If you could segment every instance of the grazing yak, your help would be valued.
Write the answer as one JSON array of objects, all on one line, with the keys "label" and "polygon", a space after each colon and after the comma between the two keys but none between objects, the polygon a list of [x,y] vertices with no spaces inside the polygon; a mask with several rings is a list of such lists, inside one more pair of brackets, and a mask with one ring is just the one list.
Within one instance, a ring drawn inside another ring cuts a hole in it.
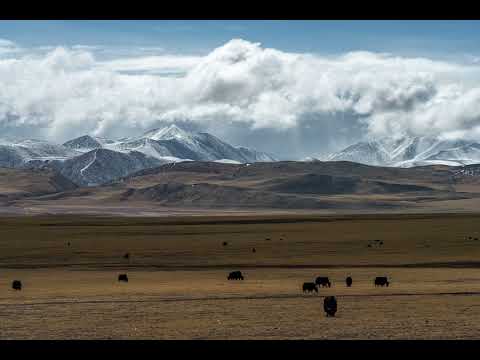
[{"label": "grazing yak", "polygon": [[316,284],[312,282],[307,282],[303,283],[303,288],[302,286],[303,292],[309,291],[307,292],[312,292],[314,291],[318,293],[318,289]]},{"label": "grazing yak", "polygon": [[242,271],[233,271],[232,273],[231,271],[227,278],[229,280],[244,280],[244,278],[241,272]]},{"label": "grazing yak", "polygon": [[121,281],[128,282],[128,278],[127,274],[120,274],[118,277],[118,281]]},{"label": "grazing yak", "polygon": [[254,248],[252,248],[252,252],[255,253],[256,253],[256,249]]},{"label": "grazing yak", "polygon": [[351,277],[350,276],[346,278],[346,285],[347,287],[351,287],[353,281]]},{"label": "grazing yak", "polygon": [[335,297],[333,296],[329,296],[324,298],[324,311],[326,312],[327,316],[335,316],[335,314],[337,311],[337,302]]},{"label": "grazing yak", "polygon": [[223,246],[227,246],[228,244],[229,243],[225,241],[222,243]]},{"label": "grazing yak", "polygon": [[21,281],[18,280],[14,280],[12,283],[12,289],[16,290],[20,290],[22,289],[22,285]]},{"label": "grazing yak", "polygon": [[321,285],[323,287],[327,287],[325,286],[331,287],[331,282],[330,282],[328,277],[320,277],[320,276],[316,278],[315,283],[320,286]]},{"label": "grazing yak", "polygon": [[388,277],[376,277],[374,281],[374,285],[377,286],[389,286],[389,282],[387,278]]},{"label": "grazing yak", "polygon": [[127,260],[130,258],[130,254],[128,253],[127,253],[122,257]]}]

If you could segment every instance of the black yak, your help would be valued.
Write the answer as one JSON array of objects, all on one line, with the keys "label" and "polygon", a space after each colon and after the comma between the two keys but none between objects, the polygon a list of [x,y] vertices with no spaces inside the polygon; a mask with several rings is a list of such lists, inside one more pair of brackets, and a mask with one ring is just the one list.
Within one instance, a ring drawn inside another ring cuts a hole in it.
[{"label": "black yak", "polygon": [[374,281],[374,285],[377,286],[389,286],[389,282],[387,278],[388,277],[376,277]]},{"label": "black yak", "polygon": [[16,290],[20,290],[22,289],[22,285],[21,281],[18,280],[14,280],[12,283],[12,289]]},{"label": "black yak", "polygon": [[351,277],[350,276],[346,278],[346,285],[347,287],[351,287],[353,281]]},{"label": "black yak", "polygon": [[227,278],[229,280],[244,280],[244,278],[241,272],[242,271],[233,271],[232,273],[231,271]]},{"label": "black yak", "polygon": [[118,281],[128,282],[128,278],[127,274],[120,274],[118,277]]},{"label": "black yak", "polygon": [[330,282],[328,277],[320,277],[320,276],[316,278],[315,283],[320,286],[321,285],[323,287],[327,287],[325,286],[331,287],[331,282]]},{"label": "black yak", "polygon": [[327,316],[335,316],[335,314],[337,311],[337,302],[335,297],[333,296],[329,296],[324,298],[324,311],[326,312]]},{"label": "black yak", "polygon": [[312,292],[314,291],[318,293],[318,289],[316,284],[312,282],[307,282],[303,283],[303,288],[302,286],[303,292],[309,291],[307,292]]}]

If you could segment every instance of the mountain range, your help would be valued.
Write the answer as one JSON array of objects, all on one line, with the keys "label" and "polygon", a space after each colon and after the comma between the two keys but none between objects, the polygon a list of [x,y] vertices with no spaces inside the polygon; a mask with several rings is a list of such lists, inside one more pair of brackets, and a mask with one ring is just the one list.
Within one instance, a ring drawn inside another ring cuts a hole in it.
[{"label": "mountain range", "polygon": [[433,165],[461,166],[480,163],[480,143],[463,140],[445,140],[429,137],[421,137],[408,136],[399,138],[389,138],[355,143],[340,151],[327,156],[325,160],[330,161],[348,161],[377,166],[406,167]]},{"label": "mountain range", "polygon": [[[146,169],[152,169],[167,164],[189,161],[212,162],[231,164],[247,164],[261,162],[274,162],[278,160],[272,155],[243,147],[235,147],[210,134],[203,132],[191,132],[174,125],[151,130],[140,136],[113,140],[89,135],[84,135],[60,144],[54,144],[43,140],[0,141],[0,167],[23,169],[50,169],[79,186],[95,186],[110,183]],[[442,140],[434,138],[406,136],[399,138],[386,138],[355,143],[340,151],[327,156],[324,160],[333,162],[346,161],[375,166],[408,168],[418,166],[433,165],[462,166],[480,163],[480,143],[463,140]],[[317,161],[313,158],[307,158],[306,162]]]},{"label": "mountain range", "polygon": [[138,137],[114,140],[86,135],[70,140],[60,145],[39,140],[7,141],[0,142],[0,167],[17,168],[52,168],[79,186],[91,186],[100,185],[144,169],[151,168],[164,164],[185,161],[208,161],[241,164],[239,163],[267,162],[277,160],[271,155],[243,147],[235,147],[208,133],[195,133],[186,131],[174,125],[162,128],[151,130]]}]

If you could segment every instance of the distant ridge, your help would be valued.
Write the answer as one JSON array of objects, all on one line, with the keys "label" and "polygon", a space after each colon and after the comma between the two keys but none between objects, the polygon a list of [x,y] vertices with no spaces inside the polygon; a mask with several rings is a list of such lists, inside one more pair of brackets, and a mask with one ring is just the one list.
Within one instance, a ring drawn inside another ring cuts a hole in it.
[{"label": "distant ridge", "polygon": [[389,138],[355,143],[340,151],[332,154],[326,158],[326,160],[333,161],[343,160],[378,166],[409,167],[431,165],[438,165],[459,166],[480,163],[480,143],[463,140],[441,140],[430,137],[402,137],[398,139]]}]

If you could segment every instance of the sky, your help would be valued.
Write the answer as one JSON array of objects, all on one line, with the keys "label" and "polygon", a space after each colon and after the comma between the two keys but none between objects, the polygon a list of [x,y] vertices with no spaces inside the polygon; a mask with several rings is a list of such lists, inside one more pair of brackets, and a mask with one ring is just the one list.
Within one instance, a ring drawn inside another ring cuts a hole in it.
[{"label": "sky", "polygon": [[199,131],[208,131],[235,145],[247,146],[270,152],[282,159],[319,157],[358,141],[378,137],[411,135],[480,140],[480,50],[478,46],[480,21],[208,21],[160,21],[0,21],[0,132],[5,136],[41,138],[59,143],[84,134],[111,137],[135,136],[149,129],[175,123]]}]

